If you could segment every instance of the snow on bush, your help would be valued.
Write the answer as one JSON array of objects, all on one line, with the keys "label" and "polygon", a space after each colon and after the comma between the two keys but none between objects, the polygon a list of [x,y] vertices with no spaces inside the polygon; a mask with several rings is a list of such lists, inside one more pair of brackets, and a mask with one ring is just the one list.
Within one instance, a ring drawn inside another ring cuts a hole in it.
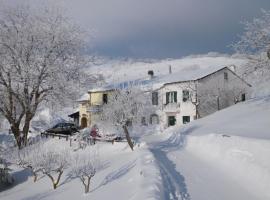
[{"label": "snow on bush", "polygon": [[53,189],[56,189],[59,183],[64,170],[68,168],[70,159],[70,153],[71,155],[70,149],[65,147],[58,143],[45,143],[39,156],[40,156],[40,160],[39,165],[42,171],[42,173],[49,177],[52,182],[53,186]]},{"label": "snow on bush", "polygon": [[6,153],[4,148],[1,145],[0,147],[0,186],[3,185],[9,185],[13,183],[14,181],[13,177],[9,174],[10,170],[8,161],[5,159],[5,155],[4,154]]},{"label": "snow on bush", "polygon": [[90,183],[91,179],[96,175],[97,170],[101,168],[101,163],[96,146],[92,147],[89,147],[83,150],[79,150],[79,151],[73,154],[71,161],[71,168],[70,175],[75,178],[79,178],[84,186],[85,192],[86,193],[88,193],[90,188]]},{"label": "snow on bush", "polygon": [[42,160],[40,159],[43,159],[42,154],[45,146],[44,142],[41,142],[34,144],[23,148],[23,149],[18,150],[17,155],[18,153],[18,165],[24,168],[29,169],[34,177],[34,182],[36,182],[38,177],[38,173],[40,173],[42,172],[41,163]]}]

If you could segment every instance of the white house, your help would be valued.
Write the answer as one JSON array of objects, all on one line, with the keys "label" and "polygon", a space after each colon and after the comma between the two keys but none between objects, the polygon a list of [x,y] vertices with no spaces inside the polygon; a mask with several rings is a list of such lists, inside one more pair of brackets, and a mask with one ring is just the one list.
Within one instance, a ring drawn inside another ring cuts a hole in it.
[{"label": "white house", "polygon": [[184,124],[201,117],[206,116],[218,110],[225,108],[241,101],[245,101],[249,96],[249,89],[251,86],[240,77],[231,69],[228,67],[224,67],[220,68],[214,68],[200,69],[200,68],[188,71],[182,71],[178,73],[171,74],[158,81],[164,81],[164,84],[159,88],[155,89],[152,93],[152,101],[153,105],[156,105],[156,113],[151,114],[149,117],[149,123],[159,123],[165,127],[172,126],[176,124]]}]

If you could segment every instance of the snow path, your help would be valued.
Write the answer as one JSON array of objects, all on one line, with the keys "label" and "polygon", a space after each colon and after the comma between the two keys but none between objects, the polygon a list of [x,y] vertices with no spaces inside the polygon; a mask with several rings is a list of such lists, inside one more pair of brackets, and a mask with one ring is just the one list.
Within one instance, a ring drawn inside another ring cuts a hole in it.
[{"label": "snow path", "polygon": [[161,175],[162,179],[162,183],[164,191],[163,192],[164,196],[164,200],[190,200],[190,196],[186,183],[185,178],[179,170],[177,172],[176,167],[176,166],[168,157],[168,152],[174,151],[181,150],[184,144],[184,137],[171,137],[167,140],[162,142],[154,142],[149,144],[150,148],[149,149],[153,154],[159,168]]},{"label": "snow path", "polygon": [[156,160],[161,174],[163,187],[164,187],[164,200],[189,200],[189,194],[187,190],[187,186],[186,185],[184,176],[175,169],[175,164],[171,161],[168,158],[165,152],[159,149],[151,148],[150,150],[153,154]]}]

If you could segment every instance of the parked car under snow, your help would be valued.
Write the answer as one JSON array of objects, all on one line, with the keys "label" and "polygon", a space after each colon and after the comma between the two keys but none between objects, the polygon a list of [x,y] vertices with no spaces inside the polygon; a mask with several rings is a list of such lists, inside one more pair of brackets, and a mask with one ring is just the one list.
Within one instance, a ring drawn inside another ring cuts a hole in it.
[{"label": "parked car under snow", "polygon": [[79,129],[75,124],[66,122],[62,122],[55,125],[55,126],[45,131],[47,133],[62,134],[67,135],[71,135],[77,132],[79,132]]}]

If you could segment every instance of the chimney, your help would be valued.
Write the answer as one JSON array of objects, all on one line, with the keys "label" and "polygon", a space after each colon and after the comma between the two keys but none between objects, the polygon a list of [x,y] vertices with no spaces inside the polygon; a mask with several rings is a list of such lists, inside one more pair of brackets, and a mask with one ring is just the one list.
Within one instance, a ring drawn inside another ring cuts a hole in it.
[{"label": "chimney", "polygon": [[236,66],[235,65],[231,65],[230,67],[229,65],[230,70],[233,70],[231,71],[236,72]]},{"label": "chimney", "polygon": [[149,79],[153,79],[154,75],[154,71],[152,70],[150,70],[148,71]]},{"label": "chimney", "polygon": [[173,73],[172,72],[172,68],[170,64],[169,66],[169,74]]}]

